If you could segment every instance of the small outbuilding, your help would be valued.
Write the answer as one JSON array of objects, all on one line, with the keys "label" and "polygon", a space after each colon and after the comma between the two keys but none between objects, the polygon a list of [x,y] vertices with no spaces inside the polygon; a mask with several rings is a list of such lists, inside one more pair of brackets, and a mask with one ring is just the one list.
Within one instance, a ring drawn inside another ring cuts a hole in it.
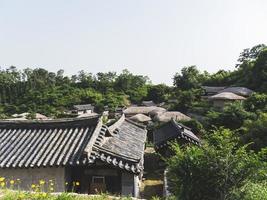
[{"label": "small outbuilding", "polygon": [[213,102],[214,107],[222,108],[224,107],[226,103],[228,103],[236,101],[242,101],[246,99],[245,97],[237,95],[231,92],[223,92],[221,93],[220,93],[216,95],[214,95],[210,97],[209,98],[210,101]]}]

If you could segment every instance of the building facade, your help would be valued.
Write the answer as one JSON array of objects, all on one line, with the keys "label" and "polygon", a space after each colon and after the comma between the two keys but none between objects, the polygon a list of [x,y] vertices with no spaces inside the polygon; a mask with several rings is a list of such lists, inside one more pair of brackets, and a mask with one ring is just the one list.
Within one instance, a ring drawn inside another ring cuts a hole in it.
[{"label": "building facade", "polygon": [[[53,181],[55,192],[74,191],[79,193],[92,194],[100,192],[108,192],[113,194],[128,195],[138,197],[139,193],[139,186],[143,171],[143,158],[146,136],[146,130],[142,127],[123,117],[113,125],[110,128],[102,124],[102,119],[98,116],[88,118],[42,121],[0,121],[0,176],[10,180],[21,179],[20,188],[26,190],[30,189],[31,184],[37,184],[41,179],[46,182]],[[80,184],[73,187],[73,182]]]}]

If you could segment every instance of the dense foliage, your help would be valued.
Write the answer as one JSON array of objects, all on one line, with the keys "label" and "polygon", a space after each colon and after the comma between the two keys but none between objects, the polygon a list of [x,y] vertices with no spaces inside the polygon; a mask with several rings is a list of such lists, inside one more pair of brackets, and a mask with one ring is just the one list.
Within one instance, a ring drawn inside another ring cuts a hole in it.
[{"label": "dense foliage", "polygon": [[178,199],[189,200],[198,200],[202,199],[209,200],[218,199],[216,200],[236,199],[239,197],[244,196],[241,188],[245,187],[248,182],[252,182],[255,184],[260,183],[267,178],[267,163],[262,160],[260,156],[252,152],[247,151],[245,146],[240,146],[238,139],[230,130],[220,129],[205,137],[205,141],[201,147],[190,146],[183,150],[178,145],[174,144],[173,148],[175,152],[175,156],[168,160],[168,164],[169,187],[178,197]]}]

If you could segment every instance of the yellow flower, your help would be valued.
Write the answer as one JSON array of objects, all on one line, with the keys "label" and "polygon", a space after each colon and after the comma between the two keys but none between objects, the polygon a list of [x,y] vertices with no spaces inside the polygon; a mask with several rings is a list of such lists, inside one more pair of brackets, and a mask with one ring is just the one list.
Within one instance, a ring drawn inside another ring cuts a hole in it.
[{"label": "yellow flower", "polygon": [[44,180],[40,180],[39,183],[40,185],[44,185],[45,183],[45,181]]},{"label": "yellow flower", "polygon": [[77,187],[78,186],[81,184],[78,182],[75,183]]},{"label": "yellow flower", "polygon": [[1,182],[1,187],[4,187],[5,186],[5,182]]},{"label": "yellow flower", "polygon": [[54,191],[54,189],[52,188],[50,188],[50,191]]},{"label": "yellow flower", "polygon": [[47,193],[42,193],[42,197],[47,197]]},{"label": "yellow flower", "polygon": [[65,185],[68,185],[68,182],[65,182]]},{"label": "yellow flower", "polygon": [[12,185],[16,182],[14,180],[10,180],[10,184]]},{"label": "yellow flower", "polygon": [[4,177],[0,177],[0,182],[2,182],[6,179]]},{"label": "yellow flower", "polygon": [[36,186],[37,185],[33,184],[32,183],[31,188],[35,189],[33,188],[36,188]]},{"label": "yellow flower", "polygon": [[50,185],[53,186],[55,184],[51,182]]}]

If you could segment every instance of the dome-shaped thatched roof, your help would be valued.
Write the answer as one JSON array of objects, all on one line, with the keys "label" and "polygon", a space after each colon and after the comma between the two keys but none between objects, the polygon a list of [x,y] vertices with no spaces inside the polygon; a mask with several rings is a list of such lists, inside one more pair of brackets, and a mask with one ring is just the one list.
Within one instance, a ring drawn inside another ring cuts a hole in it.
[{"label": "dome-shaped thatched roof", "polygon": [[156,121],[163,122],[167,122],[171,120],[172,119],[179,121],[189,121],[191,118],[180,112],[176,111],[169,111],[165,112],[156,116],[154,119]]},{"label": "dome-shaped thatched roof", "polygon": [[152,116],[152,118],[165,112],[166,112],[166,109],[164,108],[159,107],[155,109],[148,113],[151,118]]},{"label": "dome-shaped thatched roof", "polygon": [[137,114],[129,118],[132,120],[138,122],[147,122],[153,120],[151,118],[143,114]]},{"label": "dome-shaped thatched roof", "polygon": [[209,98],[209,99],[214,100],[243,100],[246,98],[235,94],[231,92],[223,92],[218,94],[217,94],[210,97]]},{"label": "dome-shaped thatched roof", "polygon": [[158,110],[162,109],[164,110],[166,109],[154,106],[147,107],[145,106],[131,106],[133,107],[129,107],[122,112],[127,115],[141,114],[145,114],[147,115],[152,111],[156,109],[160,109]]}]

